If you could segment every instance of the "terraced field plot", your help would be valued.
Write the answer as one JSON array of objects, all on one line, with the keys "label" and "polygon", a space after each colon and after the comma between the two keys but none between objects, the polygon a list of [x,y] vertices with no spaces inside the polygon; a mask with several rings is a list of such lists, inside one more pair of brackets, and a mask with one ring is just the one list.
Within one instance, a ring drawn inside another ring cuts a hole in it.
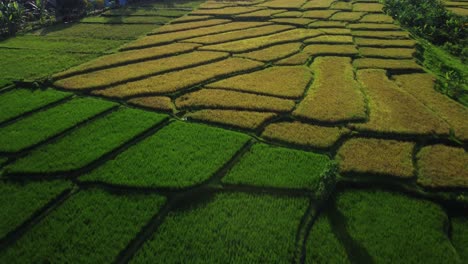
[{"label": "terraced field plot", "polygon": [[[467,108],[435,90],[437,82],[418,62],[416,41],[382,11],[382,5],[376,1],[296,0],[273,0],[221,1],[210,0],[200,3],[173,1],[171,6],[158,2],[111,10],[100,16],[84,18],[78,25],[55,32],[53,28],[44,30],[45,38],[59,49],[65,49],[67,39],[99,38],[101,51],[92,55],[94,59],[63,71],[47,70],[53,76],[50,82],[38,84],[45,89],[16,86],[0,91],[0,172],[3,204],[6,215],[1,222],[0,261],[8,263],[22,262],[217,263],[388,263],[464,263],[467,257],[468,203]],[[37,35],[28,35],[4,44],[35,46]],[[111,43],[129,42],[117,52],[110,54]],[[89,50],[90,46],[78,41],[69,48]],[[113,28],[122,34],[114,35],[100,30]],[[198,4],[198,9],[181,17]],[[47,50],[47,45],[37,45],[38,49]],[[142,35],[136,41],[127,41],[137,35]]]}]

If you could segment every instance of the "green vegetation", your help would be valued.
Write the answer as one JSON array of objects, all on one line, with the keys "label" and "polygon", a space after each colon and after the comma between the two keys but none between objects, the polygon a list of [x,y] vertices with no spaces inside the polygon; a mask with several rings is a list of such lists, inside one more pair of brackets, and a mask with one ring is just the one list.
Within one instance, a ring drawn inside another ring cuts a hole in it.
[{"label": "green vegetation", "polygon": [[329,19],[331,20],[353,22],[353,21],[357,21],[361,18],[367,13],[364,12],[339,12],[335,14]]},{"label": "green vegetation", "polygon": [[41,90],[37,89],[33,90],[27,89],[23,89],[19,88],[0,94],[0,105],[2,106],[2,110],[0,113],[0,123],[9,120],[18,116],[22,114],[27,113],[39,108],[60,100],[67,97],[71,96],[71,94],[57,91],[50,89]]},{"label": "green vegetation", "polygon": [[162,33],[185,30],[193,29],[203,27],[207,27],[221,24],[225,24],[229,22],[231,22],[231,20],[223,19],[209,19],[207,20],[197,21],[193,21],[186,23],[181,23],[169,24],[164,26],[157,29],[152,32],[153,34]]},{"label": "green vegetation", "polygon": [[112,9],[107,11],[103,13],[103,16],[153,16],[174,17],[178,17],[183,15],[187,13],[188,12],[184,10],[170,9],[160,9],[138,8],[118,8],[116,9]]},{"label": "green vegetation", "polygon": [[404,47],[413,48],[416,44],[415,40],[409,39],[408,40],[402,39],[385,39],[363,38],[358,38],[358,37],[354,39],[355,43],[359,46],[363,46],[378,47],[378,48],[383,47],[383,48],[388,47]]},{"label": "green vegetation", "polygon": [[8,159],[9,158],[4,157],[0,157],[0,166],[4,164]]},{"label": "green vegetation", "polygon": [[230,171],[222,180],[224,183],[273,187],[309,189],[316,189],[321,178],[325,174],[330,172],[331,163],[329,158],[324,155],[278,147],[274,147],[264,144],[255,144],[251,149]]},{"label": "green vegetation", "polygon": [[171,124],[150,137],[133,146],[115,158],[86,175],[79,178],[85,181],[101,181],[114,184],[134,186],[158,187],[170,187],[175,188],[188,187],[202,182],[208,179],[218,170],[248,141],[249,137],[235,132],[227,132],[223,130],[201,125],[175,122]]},{"label": "green vegetation", "polygon": [[115,106],[116,104],[106,101],[94,99],[77,98],[66,103],[47,110],[38,112],[5,127],[0,128],[0,151],[7,152],[17,152],[41,142],[55,135],[108,109]]},{"label": "green vegetation", "polygon": [[173,108],[173,105],[171,99],[172,98],[160,96],[147,96],[145,97],[139,97],[128,100],[129,103],[135,105],[153,109],[172,112]]},{"label": "green vegetation", "polygon": [[365,250],[362,255],[368,258],[359,260],[357,255],[353,255],[353,260],[362,263],[371,261],[377,263],[386,263],[390,260],[397,263],[461,263],[460,259],[447,236],[446,231],[448,220],[443,209],[438,205],[425,200],[419,200],[395,193],[372,190],[361,191],[353,190],[339,194],[337,198],[337,220],[344,221],[346,230],[353,241],[346,241],[346,243],[353,243],[356,251],[360,245],[361,250]]},{"label": "green vegetation", "polygon": [[359,22],[364,23],[387,23],[391,24],[395,22],[394,21],[392,17],[387,15],[381,14],[367,14],[359,20]]},{"label": "green vegetation", "polygon": [[152,24],[161,25],[167,23],[172,19],[170,17],[148,16],[92,16],[90,17],[86,17],[81,20],[80,19],[80,23],[91,23],[114,24]]},{"label": "green vegetation", "polygon": [[459,255],[461,260],[465,260],[468,259],[468,248],[465,246],[468,245],[468,217],[464,216],[466,217],[453,217],[451,218],[452,236],[452,241],[453,245],[456,249]]},{"label": "green vegetation", "polygon": [[10,232],[14,230],[31,217],[65,190],[71,188],[71,183],[63,181],[39,182],[33,182],[25,184],[11,183],[2,181],[0,185],[0,190],[2,194],[0,197],[2,216],[0,220],[0,237],[4,237]]},{"label": "green vegetation", "polygon": [[165,201],[165,198],[157,195],[129,195],[123,196],[111,194],[93,189],[88,191],[82,191],[68,199],[64,204],[55,210],[23,236],[14,244],[0,254],[1,259],[9,263],[18,262],[48,262],[53,263],[62,262],[85,263],[97,263],[112,262],[119,253],[135,236],[141,229],[158,211]]},{"label": "green vegetation", "polygon": [[359,69],[383,69],[390,70],[411,71],[422,71],[422,67],[413,60],[409,59],[391,59],[369,58],[360,58],[353,61],[353,66]]},{"label": "green vegetation", "polygon": [[165,115],[161,115],[150,112],[127,108],[123,108],[73,131],[69,134],[55,142],[44,146],[33,151],[27,156],[6,167],[7,173],[49,173],[70,171],[79,169],[98,159],[100,157],[109,152],[167,118]]},{"label": "green vegetation", "polygon": [[269,120],[276,116],[276,113],[262,112],[241,111],[237,110],[213,110],[209,109],[207,110],[202,110],[192,113],[187,114],[186,117],[192,119],[204,121],[211,123],[215,123],[225,125],[247,129],[252,130],[256,129],[268,120]]},{"label": "green vegetation", "polygon": [[216,195],[210,203],[198,206],[194,205],[186,210],[174,211],[169,214],[152,239],[145,244],[136,254],[132,263],[220,263],[224,262],[233,263],[289,263],[293,257],[297,229],[309,202],[303,198],[282,198],[263,195],[254,195],[239,193],[221,193]]}]

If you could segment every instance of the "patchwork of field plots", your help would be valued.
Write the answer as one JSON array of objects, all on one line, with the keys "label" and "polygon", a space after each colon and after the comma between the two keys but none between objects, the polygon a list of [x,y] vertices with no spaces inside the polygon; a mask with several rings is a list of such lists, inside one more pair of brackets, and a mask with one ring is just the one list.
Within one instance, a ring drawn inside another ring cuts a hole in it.
[{"label": "patchwork of field plots", "polygon": [[[64,71],[54,70],[50,82],[40,84],[43,89],[19,85],[0,89],[0,148],[1,206],[5,214],[0,223],[0,261],[7,263],[25,262],[128,263],[388,263],[463,263],[468,256],[468,121],[468,109],[435,90],[435,79],[416,61],[416,41],[383,12],[383,5],[373,0],[340,1],[336,0],[209,0],[201,2],[173,1],[171,6],[156,2],[110,10],[99,16],[85,18],[76,25],[59,29],[44,29],[43,35],[61,50],[75,33],[86,39],[98,34],[103,52],[110,43],[127,43],[117,52],[98,57]],[[4,42],[5,47],[15,45],[36,46],[36,36],[28,35]],[[78,41],[70,49],[90,48]]]}]

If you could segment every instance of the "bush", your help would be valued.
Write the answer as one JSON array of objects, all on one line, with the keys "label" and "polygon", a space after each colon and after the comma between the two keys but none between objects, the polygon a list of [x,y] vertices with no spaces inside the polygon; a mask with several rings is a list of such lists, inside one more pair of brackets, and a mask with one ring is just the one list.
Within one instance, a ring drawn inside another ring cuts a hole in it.
[{"label": "bush", "polygon": [[7,0],[0,0],[0,36],[9,35],[13,35],[17,32],[21,25],[23,16],[23,9],[17,1]]}]

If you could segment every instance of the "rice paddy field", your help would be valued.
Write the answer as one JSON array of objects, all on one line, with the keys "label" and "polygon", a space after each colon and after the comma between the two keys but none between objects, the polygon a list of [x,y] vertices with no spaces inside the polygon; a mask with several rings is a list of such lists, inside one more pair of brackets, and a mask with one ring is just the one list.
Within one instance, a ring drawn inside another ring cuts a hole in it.
[{"label": "rice paddy field", "polygon": [[[376,0],[210,0],[204,1],[163,1],[141,2],[88,17],[74,23],[53,26],[0,41],[0,208],[0,263],[458,263],[468,263],[468,107],[440,92],[438,79],[419,55],[421,41],[384,11],[384,4]],[[458,13],[468,9],[465,1],[444,1],[446,8]]]}]

